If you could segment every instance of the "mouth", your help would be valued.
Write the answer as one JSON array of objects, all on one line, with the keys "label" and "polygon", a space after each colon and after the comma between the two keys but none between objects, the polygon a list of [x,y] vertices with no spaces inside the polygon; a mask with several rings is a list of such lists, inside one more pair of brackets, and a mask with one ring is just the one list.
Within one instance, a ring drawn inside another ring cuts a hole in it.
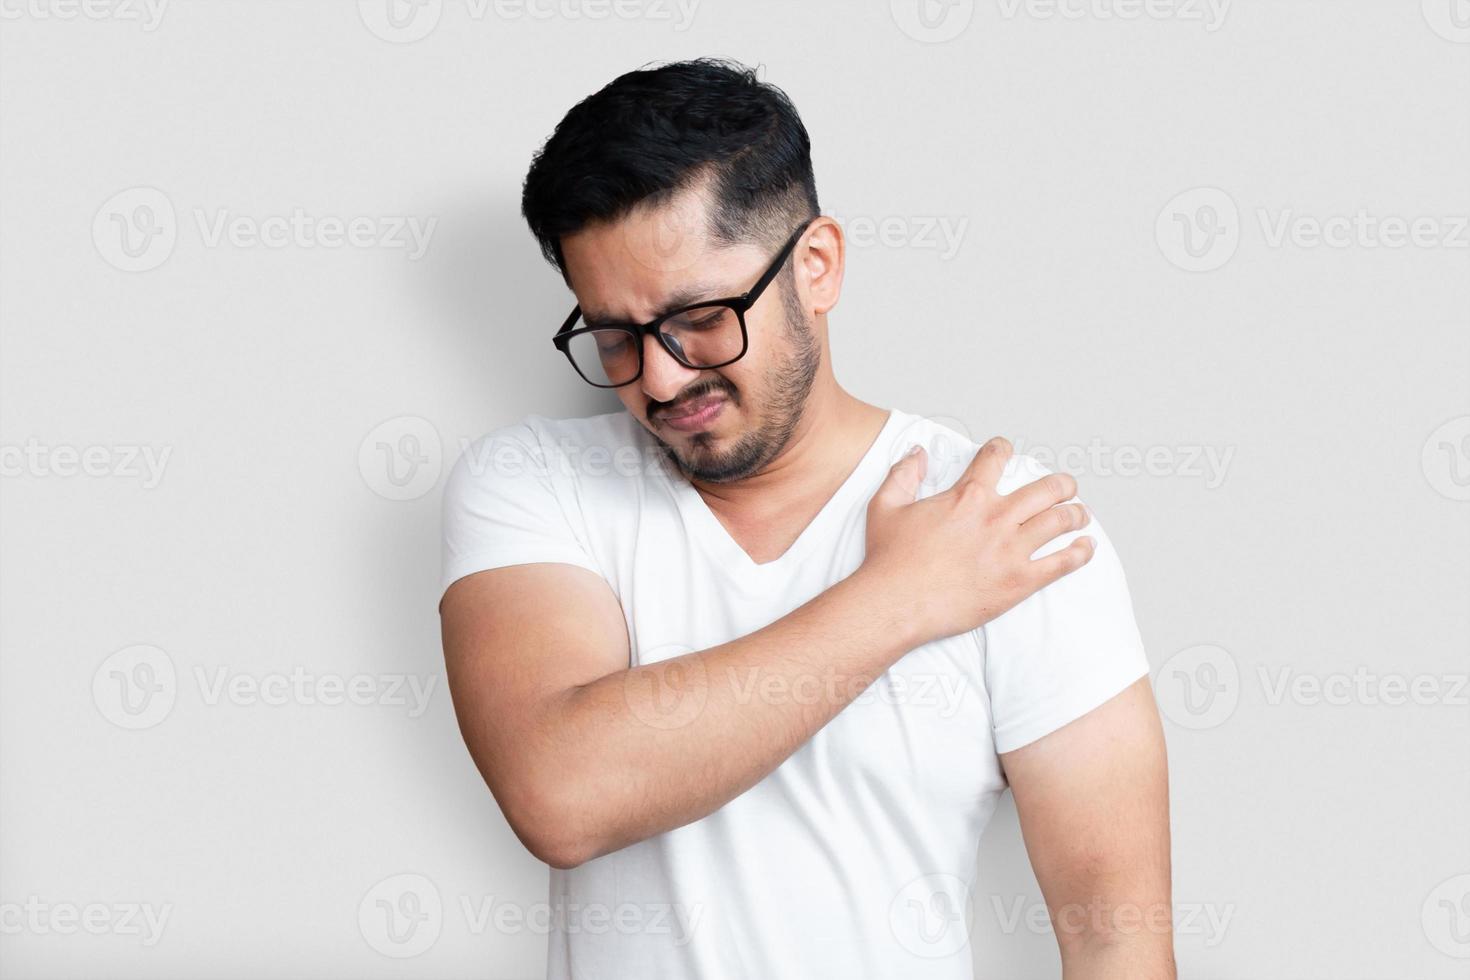
[{"label": "mouth", "polygon": [[706,395],[691,400],[661,414],[656,418],[660,423],[678,431],[687,432],[699,431],[707,427],[716,419],[723,409],[727,399],[719,395]]}]

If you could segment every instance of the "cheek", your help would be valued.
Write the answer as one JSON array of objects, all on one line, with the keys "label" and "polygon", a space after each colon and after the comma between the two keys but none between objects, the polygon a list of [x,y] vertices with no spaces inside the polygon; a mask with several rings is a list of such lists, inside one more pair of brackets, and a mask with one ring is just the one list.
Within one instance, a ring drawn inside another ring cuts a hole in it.
[{"label": "cheek", "polygon": [[785,308],[779,304],[785,297],[772,295],[770,309],[761,311],[759,319],[750,318],[747,322],[748,348],[746,356],[735,366],[748,361],[752,368],[751,373],[768,374],[790,358],[795,349],[795,341]]},{"label": "cheek", "polygon": [[735,403],[734,407],[749,409],[752,397],[757,396],[761,388],[758,364],[752,357],[753,349],[741,361],[716,371],[724,389]]},{"label": "cheek", "polygon": [[769,375],[772,365],[778,362],[784,353],[787,345],[783,323],[766,316],[759,320],[747,319],[747,345],[745,354],[736,362],[718,370],[734,385],[743,390],[756,386]]},{"label": "cheek", "polygon": [[636,384],[614,389],[615,393],[626,409],[634,418],[646,423],[647,419],[646,412],[648,401]]}]

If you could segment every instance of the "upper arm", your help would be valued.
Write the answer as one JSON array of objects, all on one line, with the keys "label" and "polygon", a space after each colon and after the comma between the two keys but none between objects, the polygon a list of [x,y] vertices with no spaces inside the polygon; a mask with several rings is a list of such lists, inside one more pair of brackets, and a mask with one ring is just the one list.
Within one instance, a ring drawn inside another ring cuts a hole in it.
[{"label": "upper arm", "polygon": [[1028,853],[1062,947],[1091,940],[1110,942],[1127,935],[1153,936],[1161,942],[1172,942],[1168,785],[1165,743],[1150,683],[1145,676],[1105,703],[1059,729],[1001,757],[1015,800]]},{"label": "upper arm", "polygon": [[572,491],[556,482],[560,462],[548,457],[532,427],[524,423],[501,428],[472,444],[454,466],[444,488],[441,622],[448,679],[460,727],[476,764],[519,834],[518,815],[540,812],[545,789],[535,750],[548,729],[549,710],[572,689],[629,666],[629,644],[624,616],[614,591],[601,574]]},{"label": "upper arm", "polygon": [[629,643],[621,608],[607,582],[583,568],[563,563],[531,563],[481,571],[452,583],[441,603],[442,634],[448,681],[460,728],[478,768],[513,824],[521,802],[531,811],[534,801],[520,800],[519,793],[534,792],[535,758],[529,750],[543,733],[548,708],[573,689],[629,666]]}]

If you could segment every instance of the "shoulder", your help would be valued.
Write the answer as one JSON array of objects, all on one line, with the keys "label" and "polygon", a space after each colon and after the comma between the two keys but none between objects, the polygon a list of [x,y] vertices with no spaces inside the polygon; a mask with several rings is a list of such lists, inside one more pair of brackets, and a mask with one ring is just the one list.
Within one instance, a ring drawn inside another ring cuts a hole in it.
[{"label": "shoulder", "polygon": [[[924,447],[929,460],[921,490],[922,496],[937,493],[950,488],[970,464],[988,435],[977,440],[963,420],[946,416],[923,416],[894,409],[896,428],[890,455],[893,463],[911,446],[918,444]],[[1053,472],[1034,457],[1021,453],[1014,453],[1008,462],[998,483],[998,492],[1008,494]]]},{"label": "shoulder", "polygon": [[642,428],[625,410],[591,416],[571,418],[553,418],[533,413],[524,417],[519,424],[526,426],[545,444],[566,454],[598,448],[613,450],[622,446],[639,444]]},{"label": "shoulder", "polygon": [[465,446],[444,487],[441,508],[443,559],[442,586],[446,589],[455,581],[474,572],[511,565],[541,562],[558,562],[581,566],[599,574],[605,574],[597,556],[596,523],[587,519],[588,495],[581,484],[588,447],[613,445],[620,437],[615,420],[601,416],[579,419],[552,419],[538,415],[529,415],[491,430]]},{"label": "shoulder", "polygon": [[468,445],[473,446],[493,443],[534,448],[538,446],[566,454],[573,453],[582,449],[600,446],[612,448],[637,441],[637,424],[627,412],[620,411],[585,417],[558,418],[532,413],[490,430]]},{"label": "shoulder", "polygon": [[480,479],[534,474],[553,479],[562,476],[575,476],[580,469],[621,453],[642,454],[644,442],[640,435],[641,427],[624,411],[586,417],[554,418],[534,413],[495,428],[467,443],[454,467],[451,482],[475,482]]}]

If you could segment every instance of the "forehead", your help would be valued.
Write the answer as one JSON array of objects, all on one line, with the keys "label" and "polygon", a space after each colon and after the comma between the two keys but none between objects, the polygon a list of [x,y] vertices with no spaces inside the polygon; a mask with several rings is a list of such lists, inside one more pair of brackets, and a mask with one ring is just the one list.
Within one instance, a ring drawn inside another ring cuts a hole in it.
[{"label": "forehead", "polygon": [[738,294],[751,285],[738,283],[747,261],[745,248],[727,247],[710,239],[706,209],[700,196],[686,190],[659,204],[641,205],[616,220],[592,223],[575,233],[561,238],[561,247],[570,283],[586,319],[643,322],[679,305]]}]

